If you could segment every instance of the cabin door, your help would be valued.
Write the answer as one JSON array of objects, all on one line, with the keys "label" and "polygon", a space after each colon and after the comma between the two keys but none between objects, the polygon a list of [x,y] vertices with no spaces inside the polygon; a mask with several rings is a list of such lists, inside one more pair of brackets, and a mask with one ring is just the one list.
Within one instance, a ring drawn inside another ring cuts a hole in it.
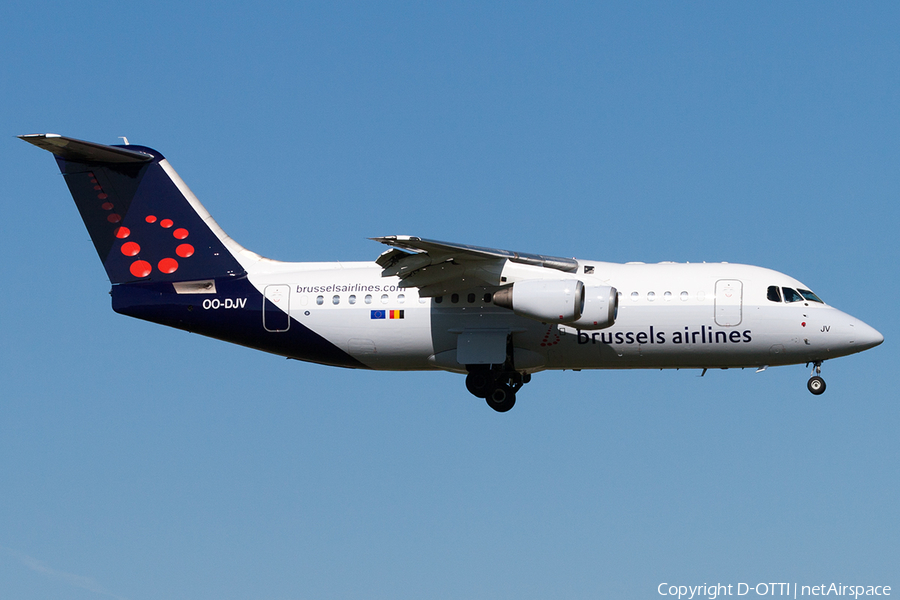
[{"label": "cabin door", "polygon": [[742,282],[738,280],[720,280],[716,282],[715,301],[715,321],[718,326],[736,326],[740,324],[742,320]]},{"label": "cabin door", "polygon": [[263,325],[266,330],[272,332],[279,332],[288,331],[290,324],[290,318],[289,314],[290,306],[290,286],[286,285],[269,285],[264,288]]}]

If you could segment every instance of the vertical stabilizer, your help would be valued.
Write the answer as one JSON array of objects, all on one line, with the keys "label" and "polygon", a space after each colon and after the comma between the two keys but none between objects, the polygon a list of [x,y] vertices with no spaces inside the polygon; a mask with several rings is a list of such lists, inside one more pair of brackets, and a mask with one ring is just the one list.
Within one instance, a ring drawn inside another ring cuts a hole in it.
[{"label": "vertical stabilizer", "polygon": [[246,272],[232,253],[244,250],[224,234],[159,152],[143,146],[107,146],[52,134],[19,135],[23,140],[53,153],[111,282],[115,284],[145,281],[174,282],[240,276]]}]

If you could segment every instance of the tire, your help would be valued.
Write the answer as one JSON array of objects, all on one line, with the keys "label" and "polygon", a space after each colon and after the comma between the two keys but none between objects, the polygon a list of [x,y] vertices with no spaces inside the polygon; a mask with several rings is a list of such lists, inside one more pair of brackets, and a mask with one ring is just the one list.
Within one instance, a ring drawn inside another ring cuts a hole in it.
[{"label": "tire", "polygon": [[820,395],[825,392],[826,386],[824,379],[819,376],[812,376],[809,380],[807,385],[808,389],[812,394],[816,395]]},{"label": "tire", "polygon": [[508,384],[501,384],[494,387],[486,398],[487,404],[494,410],[501,413],[509,411],[515,405],[516,399],[516,394]]},{"label": "tire", "polygon": [[475,396],[481,398],[487,398],[494,387],[494,380],[492,374],[489,370],[477,370],[469,373],[466,378],[466,387],[469,392]]}]

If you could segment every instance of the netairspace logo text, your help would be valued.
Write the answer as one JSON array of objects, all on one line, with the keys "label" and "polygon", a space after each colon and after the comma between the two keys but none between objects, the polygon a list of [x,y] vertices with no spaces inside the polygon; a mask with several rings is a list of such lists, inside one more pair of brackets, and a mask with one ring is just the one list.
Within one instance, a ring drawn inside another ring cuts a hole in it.
[{"label": "netairspace logo text", "polygon": [[676,585],[665,582],[658,585],[657,592],[662,596],[671,596],[680,599],[706,598],[713,600],[722,596],[745,596],[749,595],[764,596],[786,596],[796,598],[803,596],[840,596],[857,598],[868,596],[891,596],[891,587],[882,585],[845,585],[841,583],[836,583],[813,585],[802,585],[795,583],[764,583],[750,584],[746,583],[728,584]]}]

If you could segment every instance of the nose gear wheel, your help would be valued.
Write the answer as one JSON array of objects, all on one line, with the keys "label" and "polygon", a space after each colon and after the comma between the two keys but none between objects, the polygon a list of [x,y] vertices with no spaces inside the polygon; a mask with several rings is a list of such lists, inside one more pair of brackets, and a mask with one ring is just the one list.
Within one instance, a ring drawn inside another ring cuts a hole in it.
[{"label": "nose gear wheel", "polygon": [[815,395],[820,395],[825,392],[826,386],[824,379],[820,376],[822,361],[815,361],[814,364],[813,373],[807,383],[807,387],[810,392]]}]

